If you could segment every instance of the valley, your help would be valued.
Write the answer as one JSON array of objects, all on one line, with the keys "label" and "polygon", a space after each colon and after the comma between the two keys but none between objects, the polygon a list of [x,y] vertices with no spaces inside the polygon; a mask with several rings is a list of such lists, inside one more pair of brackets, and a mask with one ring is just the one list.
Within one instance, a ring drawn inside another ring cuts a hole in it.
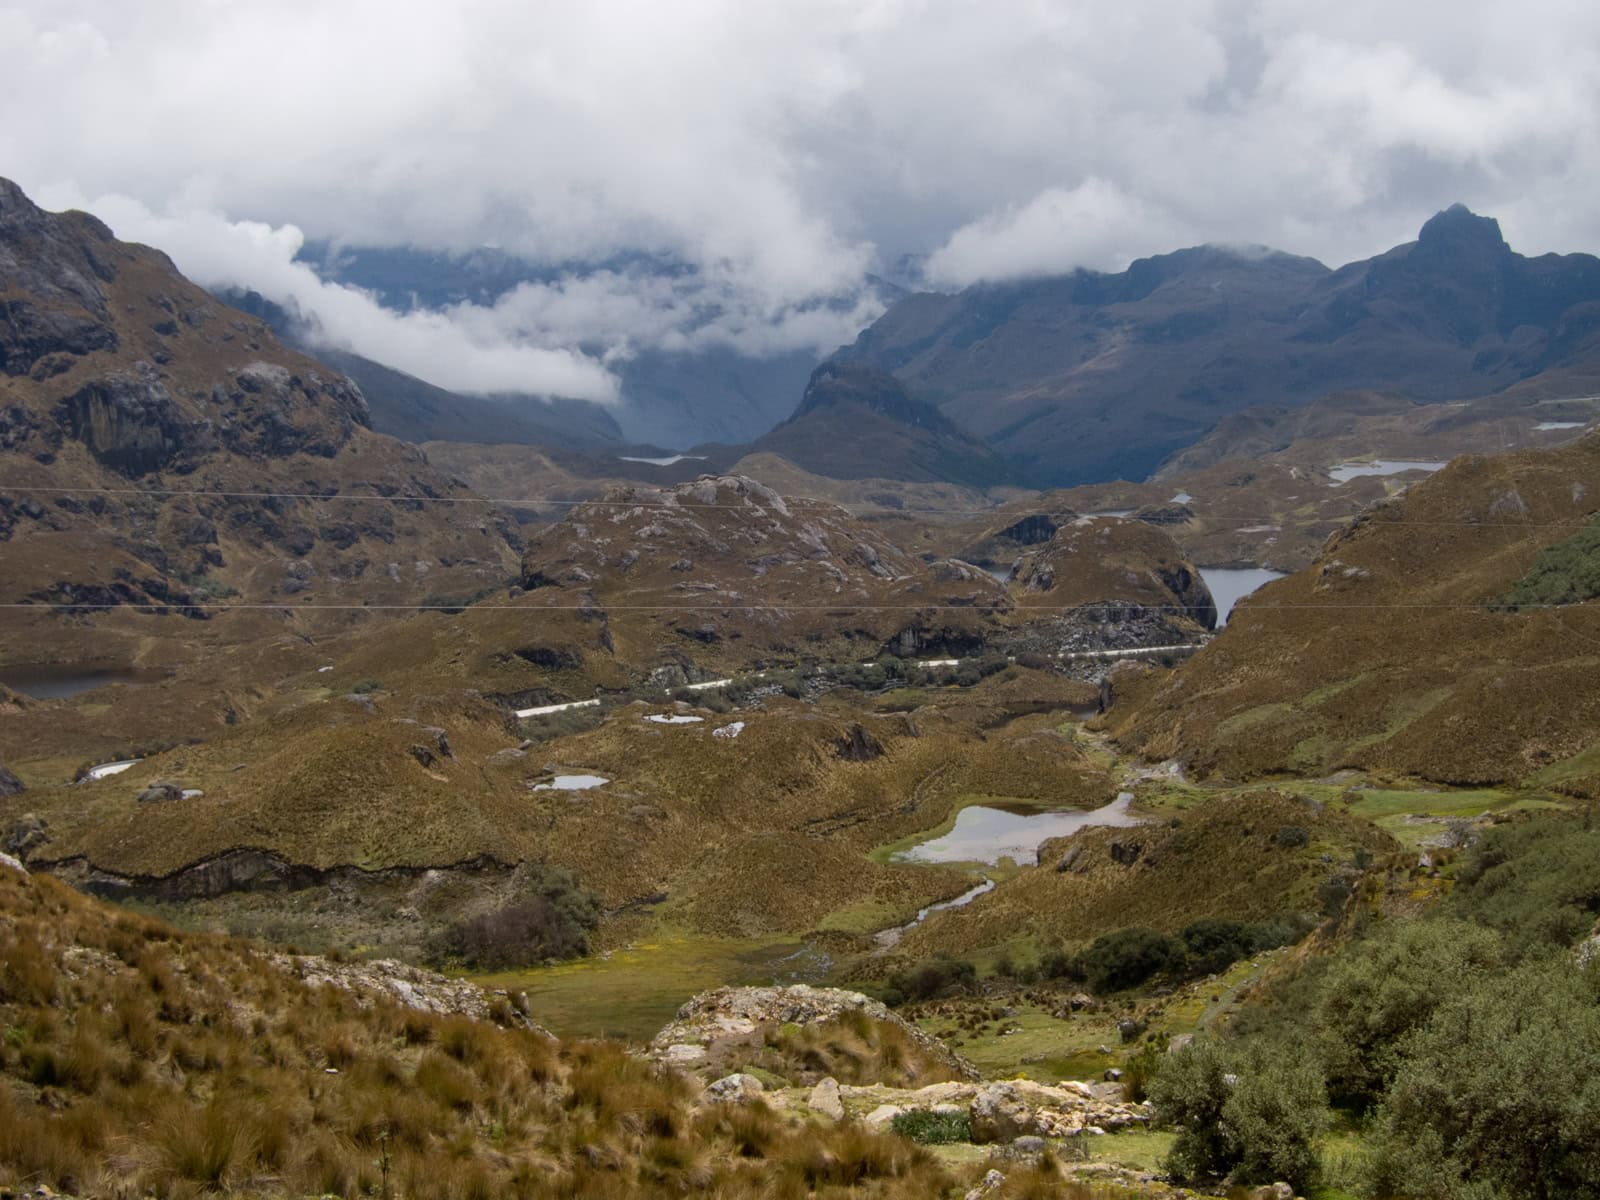
[{"label": "valley", "polygon": [[[85,213],[48,213],[0,181],[0,1030],[0,1189],[159,1195],[777,1195],[1170,1197],[1266,1188],[1312,1197],[1580,1195],[1595,1148],[1580,1073],[1599,1063],[1591,964],[1600,918],[1591,823],[1600,794],[1600,434],[1587,373],[1589,260],[1514,256],[1492,222],[1452,208],[1387,259],[1330,272],[1309,260],[1192,250],[1106,274],[897,299],[881,321],[810,373],[789,418],[738,446],[640,446],[527,421],[493,444],[438,436],[493,430],[493,410],[360,360],[319,361],[278,339],[261,304],[236,311]],[[1512,1064],[1493,1084],[1559,1112],[1560,1152],[1538,1157],[1436,1114],[1485,1100],[1464,1062],[1490,1029]],[[1079,412],[1091,371],[1056,372],[1049,354],[1101,355],[1099,313],[1139,332],[1150,352]],[[1212,388],[1254,363],[1264,374],[1217,405],[1171,394],[1161,435],[1129,432],[1175,378]],[[1247,336],[1196,321],[1220,279],[1239,289]],[[1499,292],[1456,291],[1461,258],[1487,261]],[[1491,1191],[1427,1191],[1470,1161]],[[1207,336],[1235,365],[1184,366]],[[1525,1030],[1506,1005],[1531,987],[1539,997]],[[1285,322],[1306,357],[1284,376]]]}]

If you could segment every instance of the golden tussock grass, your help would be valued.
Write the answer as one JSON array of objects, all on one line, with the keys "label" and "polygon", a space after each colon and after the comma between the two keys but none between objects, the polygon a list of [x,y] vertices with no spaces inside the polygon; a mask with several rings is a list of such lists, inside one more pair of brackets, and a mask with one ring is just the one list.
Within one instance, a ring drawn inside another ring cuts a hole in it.
[{"label": "golden tussock grass", "polygon": [[[243,942],[178,933],[78,895],[57,881],[4,871],[0,884],[0,1185],[50,1187],[73,1193],[188,1197],[216,1193],[415,1197],[419,1200],[494,1200],[498,1197],[700,1195],[734,1198],[866,1195],[907,1200],[959,1191],[965,1181],[907,1142],[852,1126],[817,1127],[765,1107],[696,1106],[699,1085],[606,1042],[558,1043],[532,1031],[407,1010],[335,989],[314,989]],[[848,1028],[817,1044],[825,1052],[898,1058],[877,1030]]]}]

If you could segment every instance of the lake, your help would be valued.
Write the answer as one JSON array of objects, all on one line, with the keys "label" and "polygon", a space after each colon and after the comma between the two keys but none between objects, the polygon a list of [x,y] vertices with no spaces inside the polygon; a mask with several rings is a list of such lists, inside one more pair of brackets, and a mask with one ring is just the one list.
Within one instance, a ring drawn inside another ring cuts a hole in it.
[{"label": "lake", "polygon": [[1133,793],[1123,792],[1111,803],[1096,810],[1065,810],[1043,811],[1022,806],[995,807],[974,805],[961,809],[951,831],[895,855],[893,861],[913,863],[961,863],[976,862],[996,865],[1005,857],[1021,865],[1036,865],[1038,846],[1049,839],[1067,836],[1084,828],[1096,826],[1131,827],[1144,823],[1128,811]]},{"label": "lake", "polygon": [[164,671],[132,668],[94,668],[70,664],[34,664],[0,668],[0,683],[31,698],[43,700],[67,698],[103,686],[116,683],[132,686],[153,684],[167,678],[169,673]]},{"label": "lake", "polygon": [[1332,486],[1337,486],[1357,477],[1370,476],[1387,476],[1409,471],[1436,472],[1448,464],[1444,461],[1406,460],[1390,460],[1378,459],[1368,463],[1347,463],[1328,469]]},{"label": "lake", "polygon": [[1199,572],[1212,596],[1217,608],[1217,628],[1225,625],[1228,615],[1238,601],[1272,580],[1284,577],[1284,573],[1261,568],[1219,568],[1201,567]]}]

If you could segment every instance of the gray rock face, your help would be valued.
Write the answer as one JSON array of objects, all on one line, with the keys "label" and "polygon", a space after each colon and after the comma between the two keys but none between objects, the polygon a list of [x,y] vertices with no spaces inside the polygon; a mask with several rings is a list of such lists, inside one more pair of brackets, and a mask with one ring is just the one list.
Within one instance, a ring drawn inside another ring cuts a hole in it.
[{"label": "gray rock face", "polygon": [[161,383],[126,374],[111,374],[90,383],[63,401],[57,410],[57,420],[73,439],[80,441],[104,465],[131,478],[172,465],[184,450],[204,452],[215,439],[199,436],[184,420],[175,402]]},{"label": "gray rock face", "polygon": [[141,804],[158,803],[177,800],[182,798],[182,790],[178,785],[167,782],[157,782],[151,784],[138,794],[137,800]]},{"label": "gray rock face", "polygon": [[19,794],[25,790],[25,786],[17,776],[2,765],[0,765],[0,798]]}]

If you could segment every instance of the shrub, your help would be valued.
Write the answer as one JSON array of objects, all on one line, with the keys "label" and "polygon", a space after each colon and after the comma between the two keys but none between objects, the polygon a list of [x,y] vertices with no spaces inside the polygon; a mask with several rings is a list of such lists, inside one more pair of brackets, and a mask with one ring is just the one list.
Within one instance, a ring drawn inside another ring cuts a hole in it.
[{"label": "shrub", "polygon": [[431,949],[435,960],[455,962],[474,970],[493,970],[547,959],[576,957],[587,953],[589,932],[598,924],[600,913],[595,896],[579,888],[570,873],[558,868],[541,868],[531,880],[528,893],[494,910],[452,923],[433,941]]},{"label": "shrub", "polygon": [[937,1112],[929,1110],[910,1110],[897,1115],[892,1119],[890,1127],[893,1132],[920,1144],[945,1144],[971,1142],[971,1131],[969,1117],[965,1111]]},{"label": "shrub", "polygon": [[1490,607],[1502,611],[1520,611],[1525,608],[1578,603],[1600,595],[1600,519],[1596,519],[1570,537],[1543,549],[1530,570],[1503,595],[1490,603]]},{"label": "shrub", "polygon": [[1600,876],[1593,865],[1600,861],[1600,832],[1570,818],[1556,817],[1488,831],[1470,851],[1458,874],[1458,884],[1449,906],[1458,915],[1503,932],[1508,945],[1519,950],[1572,945],[1592,928],[1600,911]]},{"label": "shrub", "polygon": [[956,960],[942,960],[925,963],[906,971],[896,972],[891,975],[885,998],[886,1003],[896,1006],[910,1002],[923,1001],[939,998],[964,989],[976,981],[976,969],[972,963]]},{"label": "shrub", "polygon": [[1307,846],[1310,841],[1310,833],[1305,827],[1296,825],[1287,825],[1278,829],[1274,834],[1272,839],[1275,845],[1286,848],[1301,848]]},{"label": "shrub", "polygon": [[1406,1039],[1428,1021],[1435,1008],[1448,996],[1459,993],[1478,974],[1493,967],[1499,956],[1498,939],[1486,930],[1449,920],[1398,922],[1357,943],[1332,962],[1320,984],[1320,998],[1313,1015],[1330,1088],[1336,1102],[1366,1109],[1379,1099],[1398,1066]]},{"label": "shrub", "polygon": [[1540,1197],[1594,1200],[1600,1193],[1600,1122],[1595,1119],[1600,1074],[1600,971],[1581,969],[1564,953],[1525,965],[1503,976],[1472,978],[1461,991],[1437,1007],[1421,1032],[1409,1043],[1375,1125],[1369,1183],[1374,1194],[1458,1200]]},{"label": "shrub", "polygon": [[1212,1043],[1200,1041],[1169,1057],[1149,1089],[1159,1122],[1179,1129],[1166,1165],[1176,1179],[1193,1181],[1226,1175],[1243,1184],[1285,1181],[1305,1192],[1319,1174],[1316,1141],[1325,1123],[1325,1103],[1321,1080],[1313,1064],[1289,1047],[1255,1046],[1231,1056]]},{"label": "shrub", "polygon": [[1083,977],[1096,992],[1120,991],[1141,984],[1153,976],[1181,968],[1186,958],[1184,944],[1172,936],[1141,927],[1132,927],[1101,935],[1079,958],[1078,967]]}]

